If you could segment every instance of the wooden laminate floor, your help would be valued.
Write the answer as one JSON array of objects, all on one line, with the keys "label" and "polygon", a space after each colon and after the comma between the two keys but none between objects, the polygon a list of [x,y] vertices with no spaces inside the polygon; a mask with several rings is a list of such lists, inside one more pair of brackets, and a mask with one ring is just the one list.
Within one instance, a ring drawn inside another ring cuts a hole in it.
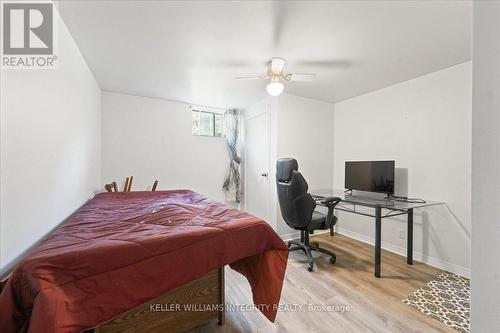
[{"label": "wooden laminate floor", "polygon": [[[337,255],[337,262],[330,265],[328,256],[321,254],[315,254],[316,259],[314,272],[308,272],[305,268],[305,256],[300,252],[294,252],[290,254],[281,300],[281,305],[289,308],[280,312],[274,324],[268,321],[259,311],[227,311],[225,325],[219,326],[214,322],[195,329],[189,333],[219,332],[223,333],[236,332],[293,332],[423,332],[457,332],[442,323],[403,303],[402,299],[440,274],[441,270],[415,261],[414,266],[406,265],[406,258],[387,251],[382,250],[382,275],[380,279],[373,277],[373,247],[366,244],[338,234],[332,237],[326,233],[312,237],[323,247],[333,250]],[[249,285],[245,278],[230,269],[226,269],[226,304],[253,304]],[[311,312],[307,305],[331,305],[330,309],[316,309]]]}]

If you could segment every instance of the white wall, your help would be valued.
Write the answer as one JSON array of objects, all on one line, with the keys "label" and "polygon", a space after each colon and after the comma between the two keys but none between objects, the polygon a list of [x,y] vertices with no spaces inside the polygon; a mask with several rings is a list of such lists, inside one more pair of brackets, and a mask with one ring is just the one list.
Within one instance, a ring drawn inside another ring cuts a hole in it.
[{"label": "white wall", "polygon": [[[333,181],[333,158],[332,153],[334,149],[334,104],[288,94],[282,94],[278,100],[277,133],[277,158],[293,157],[297,159],[299,166],[299,170],[308,183],[310,189],[330,188]],[[296,232],[285,224],[278,207],[277,208],[277,229],[279,234],[284,235]],[[277,170],[273,169],[274,175]]]},{"label": "white wall", "polygon": [[59,19],[58,28],[59,48],[58,52],[59,68],[47,70],[1,70],[1,185],[0,189],[1,205],[0,228],[1,232],[0,261],[0,268],[7,268],[14,259],[72,213],[95,193],[100,186],[100,156],[101,110],[100,89],[63,22],[56,14],[55,19]]},{"label": "white wall", "polygon": [[476,1],[474,5],[473,60],[473,102],[472,125],[472,266],[471,293],[471,332],[475,333],[490,332],[500,332],[500,267],[498,258],[500,254],[500,154],[499,146],[500,140],[500,2]]},{"label": "white wall", "polygon": [[[416,210],[414,232],[414,258],[463,275],[469,275],[470,260],[471,197],[471,64],[467,62],[405,82],[335,104],[334,188],[344,189],[344,162],[350,160],[396,160],[396,192],[446,203],[439,206]],[[372,242],[374,237],[374,224],[370,218],[347,213],[339,213],[339,231],[353,237]],[[383,248],[405,254],[406,242],[399,234],[406,234],[405,218],[384,219],[382,226]]]},{"label": "white wall", "polygon": [[192,136],[192,113],[189,105],[183,103],[116,93],[103,92],[102,97],[103,118],[102,139],[102,182],[107,183],[116,180],[121,189],[127,176],[134,176],[133,190],[149,190],[155,178],[159,181],[158,189],[190,189],[220,201],[224,201],[224,196],[221,189],[228,162],[228,157],[223,138],[196,136]]}]

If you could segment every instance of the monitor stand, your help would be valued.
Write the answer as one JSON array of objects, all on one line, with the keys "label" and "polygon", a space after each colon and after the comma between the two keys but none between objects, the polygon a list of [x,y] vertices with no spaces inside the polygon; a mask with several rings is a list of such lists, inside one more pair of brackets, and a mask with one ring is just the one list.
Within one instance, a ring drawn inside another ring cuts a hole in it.
[{"label": "monitor stand", "polygon": [[361,191],[362,193],[366,193],[366,195],[360,194],[354,194],[353,190],[351,189],[347,189],[343,192],[347,195],[354,197],[362,198],[367,200],[378,201],[391,201],[395,198],[390,194],[386,194],[385,198],[380,196],[384,193],[382,193]]}]

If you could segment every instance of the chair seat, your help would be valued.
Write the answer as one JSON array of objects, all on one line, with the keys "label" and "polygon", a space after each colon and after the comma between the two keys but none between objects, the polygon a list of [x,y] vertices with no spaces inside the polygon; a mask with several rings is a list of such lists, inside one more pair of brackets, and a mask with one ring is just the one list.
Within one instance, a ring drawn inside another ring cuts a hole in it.
[{"label": "chair seat", "polygon": [[[308,230],[322,230],[326,229],[325,220],[326,222],[326,214],[324,214],[320,212],[314,211],[312,215],[311,221],[309,225],[308,226]],[[332,224],[334,224],[338,217],[334,216],[333,215],[333,219]]]}]

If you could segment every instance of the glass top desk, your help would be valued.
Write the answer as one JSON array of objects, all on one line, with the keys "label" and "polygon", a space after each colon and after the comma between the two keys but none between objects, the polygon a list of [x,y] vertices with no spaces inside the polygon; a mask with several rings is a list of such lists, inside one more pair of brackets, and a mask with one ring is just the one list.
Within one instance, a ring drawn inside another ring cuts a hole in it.
[{"label": "glass top desk", "polygon": [[[309,190],[309,192],[316,201],[318,205],[322,205],[320,202],[323,197],[338,197],[342,200],[335,208],[336,210],[348,212],[365,216],[371,217],[375,219],[375,260],[374,275],[380,278],[381,256],[381,224],[383,218],[388,218],[403,215],[407,215],[407,264],[413,265],[413,210],[419,208],[429,206],[443,204],[440,202],[427,201],[423,202],[413,202],[403,201],[396,199],[389,199],[364,196],[361,194],[350,194],[342,190],[328,189]],[[364,207],[373,208],[373,214],[363,211],[358,211],[356,207]],[[333,229],[331,229],[329,234],[333,235]]]}]

